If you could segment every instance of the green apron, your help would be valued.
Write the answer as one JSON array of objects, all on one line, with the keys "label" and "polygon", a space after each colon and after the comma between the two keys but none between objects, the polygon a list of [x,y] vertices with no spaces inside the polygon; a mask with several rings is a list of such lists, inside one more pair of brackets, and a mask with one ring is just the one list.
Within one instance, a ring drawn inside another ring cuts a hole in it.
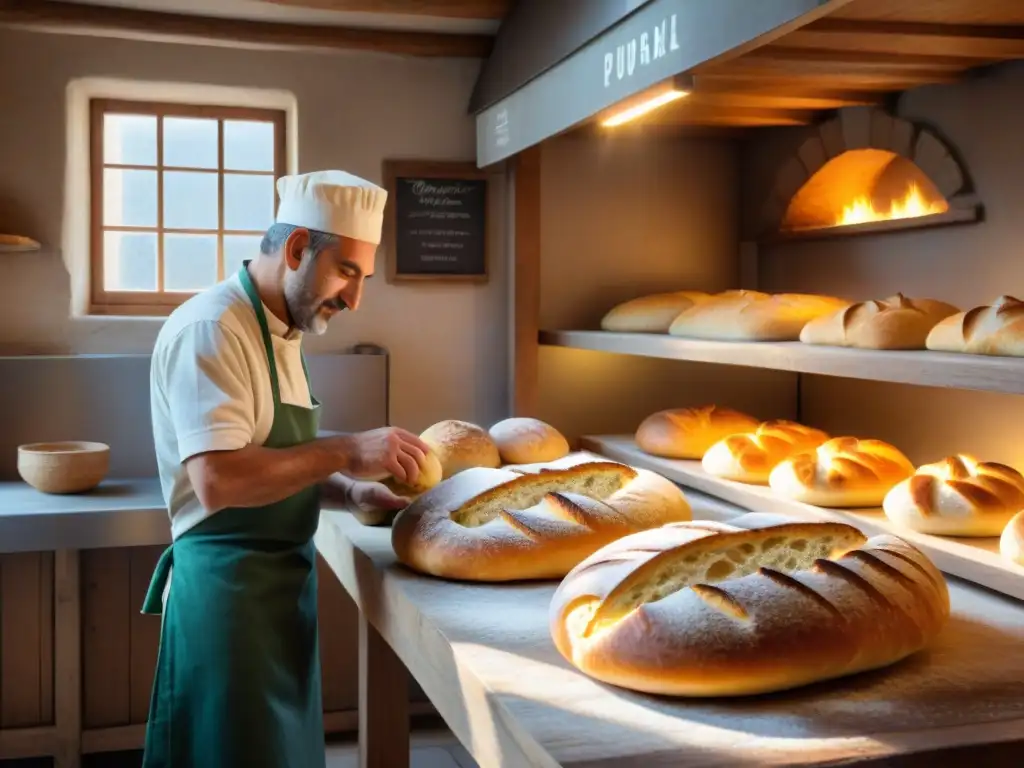
[{"label": "green apron", "polygon": [[[147,727],[143,768],[325,768],[325,754],[317,622],[317,569],[313,537],[319,521],[319,492],[316,485],[265,507],[222,509],[183,534],[165,551],[157,564],[142,613],[163,614],[161,640]],[[312,398],[312,409],[281,403],[275,357],[263,306],[245,265],[238,273],[259,321],[269,365],[275,415],[265,448],[285,448],[311,441],[317,436],[319,403]],[[161,600],[169,577],[171,586],[165,609]]]}]

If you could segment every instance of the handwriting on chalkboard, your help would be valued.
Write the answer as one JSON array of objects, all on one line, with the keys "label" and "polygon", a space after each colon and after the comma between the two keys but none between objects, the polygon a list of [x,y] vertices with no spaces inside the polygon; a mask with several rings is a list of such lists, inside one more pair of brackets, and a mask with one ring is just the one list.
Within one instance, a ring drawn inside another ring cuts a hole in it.
[{"label": "handwriting on chalkboard", "polygon": [[389,175],[392,211],[393,230],[390,275],[395,278],[422,278],[429,277],[486,278],[486,177],[457,178],[416,172],[437,169],[397,163],[393,165],[394,175]]}]

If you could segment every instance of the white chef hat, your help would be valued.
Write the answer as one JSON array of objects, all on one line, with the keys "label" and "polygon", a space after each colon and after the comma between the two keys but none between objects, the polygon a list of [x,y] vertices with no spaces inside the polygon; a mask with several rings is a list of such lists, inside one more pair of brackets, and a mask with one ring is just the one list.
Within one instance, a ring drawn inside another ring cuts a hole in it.
[{"label": "white chef hat", "polygon": [[380,244],[383,219],[383,212],[387,198],[387,191],[375,184],[343,171],[327,170],[298,175],[284,176],[277,181],[277,189],[280,200],[276,220],[278,222],[334,234],[376,244]]}]

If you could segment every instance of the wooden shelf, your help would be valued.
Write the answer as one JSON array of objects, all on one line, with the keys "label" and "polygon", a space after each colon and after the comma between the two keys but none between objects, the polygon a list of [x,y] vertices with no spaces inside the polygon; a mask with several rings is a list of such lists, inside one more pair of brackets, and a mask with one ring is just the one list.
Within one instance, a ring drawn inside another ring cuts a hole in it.
[{"label": "wooden shelf", "polygon": [[34,252],[41,249],[41,244],[31,238],[20,236],[4,234],[0,233],[0,253],[29,252]]},{"label": "wooden shelf", "polygon": [[1024,358],[916,351],[874,351],[804,344],[800,342],[745,342],[713,341],[679,338],[664,334],[625,333],[569,330],[565,331],[540,331],[539,339],[542,345],[591,350],[639,356],[780,370],[785,371],[946,388],[1024,394]]},{"label": "wooden shelf", "polygon": [[581,438],[581,448],[627,464],[652,470],[681,485],[713,496],[752,511],[768,512],[803,519],[831,519],[854,525],[867,535],[886,533],[896,535],[919,548],[944,572],[1024,601],[1024,570],[1003,559],[998,553],[998,538],[962,538],[942,537],[914,532],[891,523],[880,509],[861,510],[827,509],[800,503],[777,495],[770,488],[727,481],[706,474],[698,461],[667,460],[651,456],[639,450],[631,436],[588,436]]}]

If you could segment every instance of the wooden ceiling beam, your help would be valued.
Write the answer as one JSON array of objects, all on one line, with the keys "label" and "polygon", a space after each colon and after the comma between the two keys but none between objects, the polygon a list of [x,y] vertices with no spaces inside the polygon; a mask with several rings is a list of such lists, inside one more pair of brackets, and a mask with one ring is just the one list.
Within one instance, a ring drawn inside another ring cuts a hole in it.
[{"label": "wooden ceiling beam", "polygon": [[706,84],[715,83],[716,87],[734,92],[753,93],[802,93],[822,91],[868,93],[873,92],[899,91],[927,84],[957,82],[960,78],[959,73],[934,74],[926,78],[909,76],[905,73],[894,74],[890,73],[830,73],[811,72],[804,74],[775,75],[763,72],[752,74],[724,67],[717,71],[702,73],[697,81]]},{"label": "wooden ceiling beam", "polygon": [[244,48],[325,51],[356,50],[424,57],[484,58],[490,54],[493,38],[482,35],[465,35],[290,24],[172,14],[102,6],[81,5],[50,0],[0,0],[0,25],[43,32],[80,34],[138,40],[210,45]]},{"label": "wooden ceiling beam", "polygon": [[[828,70],[839,69],[846,72],[873,71],[897,72],[902,71],[944,71],[955,72],[964,70],[975,62],[958,57],[931,55],[916,55],[905,53],[849,51],[827,48],[791,48],[783,42],[753,51],[738,61],[753,62],[757,65],[787,70]],[[981,64],[988,60],[980,59],[976,63]]]},{"label": "wooden ceiling beam", "polygon": [[785,37],[781,43],[788,48],[813,49],[918,56],[995,60],[1024,58],[1024,26],[996,26],[962,25],[904,22],[878,22],[833,18],[825,18],[798,30]]},{"label": "wooden ceiling beam", "polygon": [[504,18],[511,6],[511,0],[258,0],[261,2],[296,7],[324,9],[347,12],[375,13],[484,20],[499,20]]},{"label": "wooden ceiling beam", "polygon": [[704,91],[698,84],[687,100],[692,104],[698,104],[702,106],[714,106],[748,108],[763,108],[797,110],[824,110],[876,104],[883,98],[878,92],[836,92],[832,93],[824,92],[808,95],[795,95],[766,92],[757,93],[724,91],[714,92]]}]

